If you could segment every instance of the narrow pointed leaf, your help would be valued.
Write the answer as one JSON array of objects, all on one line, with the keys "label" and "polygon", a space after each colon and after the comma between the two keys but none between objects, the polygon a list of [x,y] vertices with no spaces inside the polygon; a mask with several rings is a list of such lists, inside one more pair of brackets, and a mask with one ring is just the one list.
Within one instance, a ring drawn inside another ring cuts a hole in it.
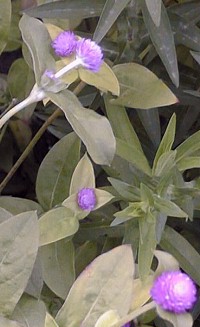
[{"label": "narrow pointed leaf", "polygon": [[105,2],[105,0],[96,0],[95,2],[92,0],[66,0],[62,1],[56,1],[56,3],[53,2],[44,4],[37,7],[34,7],[29,9],[25,11],[28,15],[40,18],[48,18],[81,19],[99,16],[104,6]]},{"label": "narrow pointed leaf", "polygon": [[131,0],[107,0],[103,9],[96,28],[93,38],[95,42],[99,43],[103,38],[109,30],[120,14],[129,2]]},{"label": "narrow pointed leaf", "polygon": [[176,117],[177,116],[173,115],[170,120],[164,135],[157,151],[156,154],[153,164],[153,173],[155,173],[155,171],[157,168],[159,158],[165,153],[169,152],[171,150],[174,140],[175,136],[176,124]]},{"label": "narrow pointed leaf", "polygon": [[199,274],[200,268],[200,256],[198,252],[192,246],[187,240],[172,228],[168,226],[166,226],[160,244],[163,249],[173,255],[179,263],[182,269],[193,278],[195,282],[199,285],[200,285],[200,278]]},{"label": "narrow pointed leaf", "polygon": [[153,0],[155,1],[149,0],[145,0],[147,8],[152,19],[154,23],[158,28],[160,24],[161,14],[161,6],[162,0]]},{"label": "narrow pointed leaf", "polygon": [[145,0],[142,0],[142,9],[144,21],[146,26],[148,30],[153,44],[158,54],[163,62],[168,73],[174,84],[178,87],[179,83],[179,75],[177,61],[175,46],[174,42],[174,38],[170,24],[166,9],[163,3],[161,3],[161,17],[159,26],[155,25],[147,8]]}]

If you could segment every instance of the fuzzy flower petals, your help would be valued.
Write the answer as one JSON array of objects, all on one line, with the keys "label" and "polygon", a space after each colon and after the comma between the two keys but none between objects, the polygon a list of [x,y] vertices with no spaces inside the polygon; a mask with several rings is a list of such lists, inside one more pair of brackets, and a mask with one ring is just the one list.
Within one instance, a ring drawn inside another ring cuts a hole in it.
[{"label": "fuzzy flower petals", "polygon": [[150,292],[153,300],[163,309],[177,314],[186,312],[187,310],[191,309],[196,300],[196,295],[197,291],[194,283],[188,275],[179,271],[168,271],[161,273],[154,282],[154,284]]},{"label": "fuzzy flower petals", "polygon": [[103,55],[101,48],[93,41],[92,41],[89,39],[85,39],[83,38],[77,42],[76,53],[76,58],[78,58],[81,62],[82,66],[94,72],[98,72],[100,68],[102,63]]},{"label": "fuzzy flower petals", "polygon": [[51,45],[53,48],[57,56],[66,57],[71,55],[75,52],[77,43],[77,41],[76,37],[74,33],[70,31],[63,31],[52,41]]},{"label": "fuzzy flower petals", "polygon": [[92,188],[84,188],[79,191],[77,196],[78,206],[83,210],[89,211],[93,210],[96,205],[97,200],[96,197],[95,190]]}]

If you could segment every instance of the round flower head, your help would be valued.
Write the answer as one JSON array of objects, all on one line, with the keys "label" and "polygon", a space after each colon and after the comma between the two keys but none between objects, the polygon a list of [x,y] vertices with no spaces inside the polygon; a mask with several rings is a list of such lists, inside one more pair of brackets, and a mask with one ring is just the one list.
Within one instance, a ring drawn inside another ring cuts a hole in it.
[{"label": "round flower head", "polygon": [[150,292],[153,300],[163,309],[177,314],[179,313],[183,313],[187,310],[191,309],[196,300],[196,288],[194,283],[188,275],[179,271],[168,271],[161,273],[154,282],[153,286]]},{"label": "round flower head", "polygon": [[52,41],[51,45],[53,48],[57,56],[66,57],[71,55],[75,52],[76,48],[77,41],[76,37],[74,33],[70,31],[63,31]]},{"label": "round flower head", "polygon": [[89,39],[85,39],[83,38],[77,42],[76,53],[76,58],[80,60],[83,67],[84,67],[94,72],[96,72],[99,70],[102,63],[103,55],[101,48],[93,41],[92,41]]},{"label": "round flower head", "polygon": [[89,211],[93,210],[95,206],[97,201],[95,192],[93,188],[84,188],[79,191],[77,196],[78,206],[83,210]]},{"label": "round flower head", "polygon": [[131,323],[129,322],[124,325],[121,327],[130,327],[131,325]]}]

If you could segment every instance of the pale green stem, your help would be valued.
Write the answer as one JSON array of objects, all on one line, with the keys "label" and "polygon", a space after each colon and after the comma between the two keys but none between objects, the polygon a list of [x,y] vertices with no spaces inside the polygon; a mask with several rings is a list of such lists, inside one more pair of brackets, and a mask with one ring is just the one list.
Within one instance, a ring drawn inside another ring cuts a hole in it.
[{"label": "pale green stem", "polygon": [[77,68],[78,66],[82,65],[82,61],[78,58],[77,58],[66,66],[64,67],[55,74],[55,78],[58,78],[62,76],[66,73],[73,69],[73,68]]},{"label": "pale green stem", "polygon": [[[35,84],[29,96],[21,102],[19,103],[7,112],[0,120],[0,130],[6,122],[14,115],[26,107],[31,104],[42,100],[46,97],[45,92],[41,87],[39,87]],[[60,70],[55,74],[55,78],[58,78],[62,76],[71,70],[81,65],[82,63],[82,61],[78,58],[76,59]]]},{"label": "pale green stem", "polygon": [[0,128],[2,128],[5,123],[14,115],[32,103],[40,101],[45,98],[45,94],[44,91],[37,87],[37,85],[35,85],[32,90],[29,96],[25,99],[19,103],[7,112],[0,120]]},{"label": "pale green stem", "polygon": [[144,306],[137,309],[130,313],[125,317],[119,321],[111,325],[111,327],[121,327],[125,325],[127,323],[135,319],[139,316],[155,308],[156,308],[156,304],[153,301],[145,305]]}]

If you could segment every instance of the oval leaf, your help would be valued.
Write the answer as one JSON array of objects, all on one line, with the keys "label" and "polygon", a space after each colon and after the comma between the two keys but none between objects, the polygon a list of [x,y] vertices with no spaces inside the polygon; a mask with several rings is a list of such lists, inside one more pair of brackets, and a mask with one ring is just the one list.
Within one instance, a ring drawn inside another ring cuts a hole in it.
[{"label": "oval leaf", "polygon": [[81,189],[86,187],[89,188],[95,188],[95,178],[93,166],[86,153],[81,159],[76,167],[72,176],[70,187],[70,195],[71,195],[78,192]]},{"label": "oval leaf", "polygon": [[10,26],[11,20],[11,11],[12,9],[11,4],[11,0],[1,0],[0,3],[0,10],[1,14],[0,25],[0,54],[1,54],[6,45],[6,44],[8,40]]},{"label": "oval leaf", "polygon": [[113,95],[119,96],[120,91],[119,84],[117,78],[111,68],[104,62],[103,63],[99,71],[96,73],[93,72],[83,68],[79,68],[78,70],[80,78],[82,81],[90,85],[94,86],[104,92],[110,91]]},{"label": "oval leaf", "polygon": [[1,224],[0,235],[0,269],[1,273],[0,280],[0,291],[2,295],[0,299],[0,310],[2,314],[7,315],[11,314],[20,298],[25,288],[33,268],[37,253],[39,240],[39,233],[36,213],[32,211],[33,212],[26,212],[10,218]]},{"label": "oval leaf", "polygon": [[49,288],[58,296],[65,300],[68,293],[73,283],[75,278],[74,263],[74,251],[73,242],[69,241],[63,239],[63,240],[41,247],[39,252],[42,264],[42,268],[44,281]]},{"label": "oval leaf", "polygon": [[56,321],[60,327],[73,327],[77,326],[88,327],[93,327],[101,315],[109,308],[111,308],[118,311],[120,316],[124,316],[128,312],[130,305],[132,294],[132,285],[134,269],[133,259],[131,247],[126,245],[122,245],[98,257],[85,269],[74,283],[68,296],[63,306],[56,316]]},{"label": "oval leaf", "polygon": [[36,189],[37,197],[42,206],[47,210],[60,203],[68,196],[71,179],[72,174],[78,162],[79,158],[80,146],[80,142],[75,133],[70,133],[55,144],[51,149],[44,159],[39,169],[36,184]]},{"label": "oval leaf", "polygon": [[115,100],[111,100],[111,103],[119,105],[123,105],[131,108],[146,109],[156,108],[157,107],[170,105],[178,102],[178,100],[174,94],[171,91],[157,76],[144,66],[134,63],[130,63],[126,64],[122,64],[114,66],[113,70],[118,79],[120,86],[120,96]]},{"label": "oval leaf", "polygon": [[79,228],[79,224],[77,219],[76,218],[70,210],[64,207],[60,207],[49,211],[42,216],[39,220],[40,238],[40,246],[48,244],[70,236],[75,234]]},{"label": "oval leaf", "polygon": [[92,110],[84,108],[73,93],[67,90],[63,90],[57,94],[51,93],[49,92],[47,93],[52,102],[53,102],[62,109],[66,117],[76,133],[81,138],[94,162],[98,164],[110,165],[114,157],[116,144],[112,129],[109,122],[107,118],[98,114]]},{"label": "oval leaf", "polygon": [[118,311],[110,310],[106,312],[101,316],[100,317],[96,323],[94,327],[108,327],[117,322],[120,318],[117,312]]}]

